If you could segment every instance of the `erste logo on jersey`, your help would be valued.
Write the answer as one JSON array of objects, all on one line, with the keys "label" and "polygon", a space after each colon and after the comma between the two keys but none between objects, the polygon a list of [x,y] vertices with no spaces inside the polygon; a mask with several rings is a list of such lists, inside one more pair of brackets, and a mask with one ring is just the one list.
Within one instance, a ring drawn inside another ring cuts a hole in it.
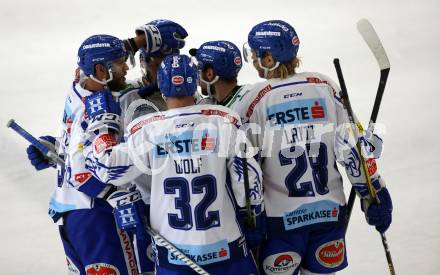
[{"label": "erste logo on jersey", "polygon": [[265,258],[263,262],[263,267],[266,274],[292,274],[295,269],[298,268],[301,261],[300,255],[292,251],[286,252],[271,255]]},{"label": "erste logo on jersey", "polygon": [[269,122],[270,126],[284,126],[284,124],[297,124],[310,123],[322,121],[326,121],[327,113],[326,103],[324,98],[314,98],[312,99],[301,99],[282,103],[270,106],[267,110],[267,118]]},{"label": "erste logo on jersey", "polygon": [[302,205],[293,211],[287,212],[283,215],[283,219],[285,230],[290,230],[304,226],[324,222],[334,222],[338,221],[340,212],[339,208],[339,204],[328,200],[325,200],[316,202]]},{"label": "erste logo on jersey", "polygon": [[162,136],[155,137],[155,156],[160,158],[161,157],[167,157],[167,155],[190,156],[206,154],[214,152],[217,150],[217,145],[218,135],[217,130],[211,129],[203,129],[205,130],[187,131],[174,135],[169,133]]},{"label": "erste logo on jersey", "polygon": [[[227,240],[222,240],[216,243],[207,245],[185,245],[175,244],[178,248],[196,263],[203,265],[224,261],[230,259],[230,251],[229,246]],[[180,265],[187,265],[181,261],[173,254],[168,251],[168,262],[173,264]]]},{"label": "erste logo on jersey", "polygon": [[322,265],[328,268],[334,268],[340,266],[344,262],[345,256],[345,244],[343,239],[339,239],[334,241],[328,242],[320,246],[315,252],[315,256],[318,262]]}]

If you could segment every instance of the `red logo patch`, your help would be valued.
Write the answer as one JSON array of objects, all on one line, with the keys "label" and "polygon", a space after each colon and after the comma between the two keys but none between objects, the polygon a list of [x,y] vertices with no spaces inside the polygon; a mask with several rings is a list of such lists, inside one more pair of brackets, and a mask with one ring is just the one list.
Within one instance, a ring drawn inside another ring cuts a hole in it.
[{"label": "red logo patch", "polygon": [[100,136],[93,142],[94,149],[98,154],[109,148],[110,148],[116,145],[117,144],[114,136],[110,134],[104,134]]},{"label": "red logo patch", "polygon": [[296,46],[299,46],[300,42],[299,38],[296,36],[295,35],[292,39],[292,44]]},{"label": "red logo patch", "polygon": [[85,173],[81,173],[75,174],[74,179],[81,184],[82,184],[88,180],[92,177],[92,174],[89,172],[83,172]]},{"label": "red logo patch", "polygon": [[220,248],[222,249],[218,252],[220,257],[226,257],[228,253],[224,248]]},{"label": "red logo patch", "polygon": [[377,170],[377,166],[374,158],[371,158],[366,161],[366,162],[369,175],[371,176],[375,174]]},{"label": "red logo patch", "polygon": [[311,107],[312,117],[317,119],[326,117],[325,116],[324,109],[322,106],[320,106],[318,101],[315,101],[315,106]]},{"label": "red logo patch", "polygon": [[334,268],[340,266],[343,262],[345,258],[345,245],[343,239],[339,239],[334,241],[328,242],[320,246],[316,251],[315,255],[318,262],[322,265],[328,268]]},{"label": "red logo patch", "polygon": [[215,139],[208,136],[208,132],[207,131],[203,138],[202,136],[201,143],[201,150],[214,150],[216,145],[215,140]]},{"label": "red logo patch", "polygon": [[173,85],[180,85],[184,83],[184,78],[181,76],[173,76],[171,81]]},{"label": "red logo patch", "polygon": [[95,263],[97,264],[92,264],[88,265],[85,267],[87,275],[120,275],[120,273],[118,269],[114,266],[109,264],[103,263]]},{"label": "red logo patch", "polygon": [[242,63],[241,58],[238,56],[237,55],[234,59],[234,64],[239,65]]},{"label": "red logo patch", "polygon": [[275,259],[274,264],[275,267],[284,267],[288,266],[293,263],[293,258],[289,255],[284,254],[284,255],[279,256]]}]

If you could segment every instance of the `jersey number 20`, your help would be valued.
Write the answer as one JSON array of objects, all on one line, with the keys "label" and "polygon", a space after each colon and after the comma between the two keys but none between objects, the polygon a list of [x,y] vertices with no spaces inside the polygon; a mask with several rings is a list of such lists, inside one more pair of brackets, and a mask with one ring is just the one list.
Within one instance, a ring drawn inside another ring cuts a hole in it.
[{"label": "jersey number 20", "polygon": [[[178,214],[168,214],[168,220],[171,227],[181,230],[190,230],[193,226],[193,219],[197,230],[206,230],[210,228],[220,226],[219,211],[211,211],[207,212],[207,208],[214,202],[217,196],[216,181],[215,177],[211,175],[204,175],[194,178],[190,185],[186,178],[181,177],[167,178],[164,182],[164,190],[165,194],[174,194],[178,191],[179,196],[175,198],[175,208],[179,210],[181,218]],[[194,208],[194,218],[193,218],[190,200],[191,195],[190,192],[193,194],[204,194],[202,199]]]}]

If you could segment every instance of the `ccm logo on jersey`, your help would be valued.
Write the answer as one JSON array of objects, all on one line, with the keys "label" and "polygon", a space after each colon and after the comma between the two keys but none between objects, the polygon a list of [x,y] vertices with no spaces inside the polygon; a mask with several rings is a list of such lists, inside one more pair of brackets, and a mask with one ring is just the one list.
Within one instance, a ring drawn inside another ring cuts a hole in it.
[{"label": "ccm logo on jersey", "polygon": [[88,265],[85,267],[87,275],[120,275],[120,273],[118,269],[114,266],[106,263],[95,263],[97,264],[92,264]]},{"label": "ccm logo on jersey", "polygon": [[343,239],[339,239],[334,241],[328,242],[320,246],[316,251],[315,256],[318,262],[322,265],[328,268],[334,268],[340,266],[344,262],[345,256],[345,244]]},{"label": "ccm logo on jersey", "polygon": [[300,255],[294,252],[285,252],[276,254],[266,257],[263,263],[263,267],[266,274],[292,274],[294,270],[298,267],[301,261]]}]

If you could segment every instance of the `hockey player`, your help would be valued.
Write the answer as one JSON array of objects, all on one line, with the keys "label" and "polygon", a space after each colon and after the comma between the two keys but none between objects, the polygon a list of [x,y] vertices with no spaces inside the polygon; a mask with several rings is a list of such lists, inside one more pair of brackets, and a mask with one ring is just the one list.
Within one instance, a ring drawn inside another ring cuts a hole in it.
[{"label": "hockey player", "polygon": [[237,77],[242,65],[242,60],[240,50],[232,42],[226,41],[210,41],[205,43],[204,43],[197,49],[191,49],[190,54],[196,57],[199,71],[199,81],[203,94],[213,99],[213,103],[216,104],[228,107],[236,100],[235,96],[242,87],[237,84]]},{"label": "hockey player", "polygon": [[[137,36],[133,38],[124,41],[125,48],[135,51],[139,49],[146,53],[154,50],[162,52],[168,51],[170,47],[183,47],[179,33],[187,34],[181,26],[176,23],[171,22],[170,24],[162,25],[143,25],[137,28]],[[154,263],[147,258],[147,247],[149,242],[152,243],[148,237],[145,241],[134,240],[137,258],[140,272],[154,272]],[[29,146],[28,151],[28,157],[37,170],[41,170],[50,166],[47,159],[33,146]],[[67,107],[71,108],[71,94],[66,102],[66,111],[64,120],[69,124],[71,123],[75,114],[70,111]],[[83,86],[88,78],[81,70],[81,76],[78,68],[77,77],[74,87],[78,85]],[[115,85],[114,81],[109,81],[109,86],[114,92],[126,88],[124,83],[120,81]],[[126,97],[120,101],[125,107],[124,111],[134,98]],[[42,137],[51,141],[45,143],[50,146],[56,142],[52,136]],[[148,202],[149,198],[149,194],[142,192],[145,188],[141,188],[141,192],[143,196],[144,201]],[[145,46],[145,37],[147,37],[149,42],[149,46]],[[144,177],[140,177],[137,181],[146,181]],[[61,181],[63,171],[59,171]],[[160,33],[160,39],[154,36]],[[135,89],[131,88],[134,93],[138,91]],[[65,129],[70,130],[70,124]],[[58,215],[54,216],[57,220]],[[131,55],[135,55],[132,51]],[[157,109],[152,103],[154,108]],[[81,90],[79,87],[77,90]]]},{"label": "hockey player", "polygon": [[[154,103],[160,111],[166,110],[165,103],[157,86],[157,71],[160,64],[166,55],[178,54],[185,44],[185,39],[188,35],[187,31],[179,24],[170,20],[162,19],[157,19],[146,24],[148,25],[152,25],[158,28],[161,34],[163,43],[159,50],[155,52],[148,52],[142,48],[139,49],[139,57],[141,70],[142,74],[141,78],[133,81],[128,81],[126,89],[120,92],[120,99],[122,111],[128,109],[128,104],[140,98],[145,98]],[[136,35],[140,35],[143,33],[142,26],[136,29]],[[138,91],[133,91],[135,89]]]},{"label": "hockey player", "polygon": [[346,204],[341,177],[336,166],[336,160],[345,167],[349,178],[364,203],[362,208],[369,223],[375,226],[378,231],[385,232],[391,223],[392,202],[384,181],[374,168],[369,171],[381,205],[365,205],[368,198],[363,172],[360,168],[359,156],[344,134],[339,131],[349,120],[341,102],[339,88],[330,78],[318,73],[296,73],[299,62],[297,55],[299,40],[295,31],[288,23],[278,20],[271,20],[256,25],[248,35],[248,52],[244,54],[245,59],[251,60],[259,76],[268,80],[253,86],[250,90],[242,90],[235,97],[240,99],[232,106],[249,125],[253,132],[248,136],[254,146],[261,150],[264,179],[264,195],[268,229],[268,238],[261,247],[261,271],[265,274],[330,274],[347,267],[344,225]]},{"label": "hockey player", "polygon": [[[95,126],[87,130],[92,141],[90,146],[84,152],[97,168],[92,170],[102,181],[117,185],[123,184],[142,173],[148,173],[152,175],[151,200],[151,210],[150,215],[151,227],[172,242],[211,274],[256,274],[256,268],[250,256],[235,215],[233,197],[241,208],[245,203],[242,162],[234,149],[246,138],[238,129],[241,120],[235,113],[224,107],[208,105],[195,105],[193,96],[197,86],[197,70],[187,56],[175,55],[166,57],[159,71],[159,85],[169,110],[160,114],[151,114],[137,118],[127,128],[130,135],[126,143],[115,146],[106,146],[100,149],[101,139],[108,134],[107,129],[112,127],[112,123],[100,119],[104,117],[114,117],[118,114],[89,113]],[[157,260],[156,274],[195,274],[162,246],[156,245]],[[261,174],[256,161],[251,158],[248,161],[251,204],[255,211],[261,210]],[[96,94],[89,98],[86,103],[94,107],[100,99],[102,108],[112,105],[104,101],[110,98]],[[115,171],[120,172],[122,167],[127,167],[126,171],[116,176]],[[100,129],[98,134],[94,129]]]}]

